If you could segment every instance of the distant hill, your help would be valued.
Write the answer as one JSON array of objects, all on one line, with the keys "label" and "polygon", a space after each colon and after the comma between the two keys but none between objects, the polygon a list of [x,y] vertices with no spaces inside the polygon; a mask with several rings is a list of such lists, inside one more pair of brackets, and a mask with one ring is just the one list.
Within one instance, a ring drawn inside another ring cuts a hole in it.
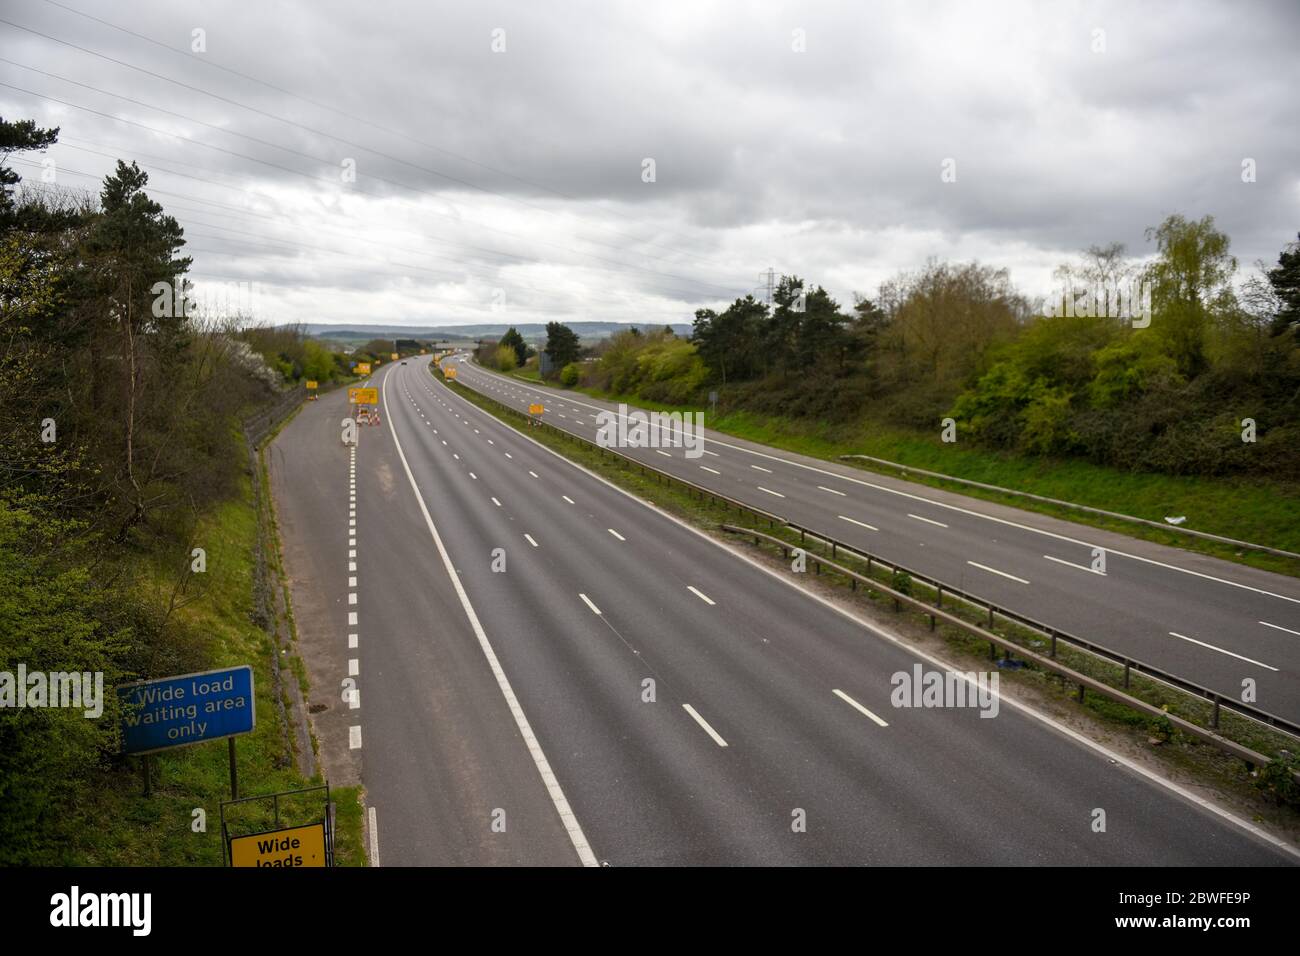
[{"label": "distant hill", "polygon": [[[446,326],[351,325],[343,326],[314,323],[305,323],[306,332],[315,337],[345,343],[362,343],[375,338],[437,339],[458,342],[476,341],[482,338],[498,339],[513,323]],[[590,321],[566,323],[583,339],[588,341],[602,339],[620,331],[633,327],[645,328],[662,327],[659,323],[643,324]],[[526,340],[539,342],[545,339],[545,323],[523,323],[514,326]],[[692,329],[689,323],[671,323],[674,332],[680,335],[689,335]]]}]

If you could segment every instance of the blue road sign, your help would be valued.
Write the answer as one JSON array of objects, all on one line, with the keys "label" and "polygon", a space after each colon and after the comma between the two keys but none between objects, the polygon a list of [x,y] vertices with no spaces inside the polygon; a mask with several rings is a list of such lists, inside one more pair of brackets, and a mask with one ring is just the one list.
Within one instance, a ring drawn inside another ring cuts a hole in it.
[{"label": "blue road sign", "polygon": [[116,690],[124,707],[122,725],[124,754],[140,754],[248,733],[254,729],[255,709],[252,667],[245,666],[163,678],[118,686]]}]

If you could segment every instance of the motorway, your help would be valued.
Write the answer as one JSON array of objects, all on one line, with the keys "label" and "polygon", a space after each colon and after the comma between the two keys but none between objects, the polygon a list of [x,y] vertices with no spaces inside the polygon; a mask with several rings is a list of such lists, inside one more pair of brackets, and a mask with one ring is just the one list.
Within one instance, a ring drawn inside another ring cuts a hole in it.
[{"label": "motorway", "polygon": [[[1240,699],[1245,687],[1254,686],[1256,708],[1300,724],[1300,581],[1232,563],[765,446],[706,430],[703,455],[689,459],[682,448],[619,448],[625,455],[946,583],[1012,611],[1229,697]],[[619,406],[579,393],[539,387],[482,368],[457,355],[458,382],[521,410],[531,403],[542,403],[548,423],[595,442],[598,414]],[[1105,551],[1104,574],[1093,570],[1094,547]]]},{"label": "motorway", "polygon": [[[432,377],[422,359],[386,366],[377,375],[384,424],[360,429],[352,489],[348,633],[360,703],[349,710],[383,865],[506,862],[554,864],[1288,864],[1297,858],[1257,832],[1006,699],[992,720],[969,708],[894,708],[890,675],[937,663],[563,459],[463,400]],[[300,414],[288,442],[324,441],[344,474],[351,452],[339,444],[336,407]]]}]

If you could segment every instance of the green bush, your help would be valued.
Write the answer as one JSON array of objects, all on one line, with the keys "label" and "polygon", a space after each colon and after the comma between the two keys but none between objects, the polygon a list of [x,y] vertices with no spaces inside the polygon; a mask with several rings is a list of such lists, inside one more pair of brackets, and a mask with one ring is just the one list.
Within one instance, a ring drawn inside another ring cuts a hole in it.
[{"label": "green bush", "polygon": [[562,370],[560,376],[560,383],[566,387],[572,387],[578,384],[580,374],[580,370],[577,363],[568,363]]}]

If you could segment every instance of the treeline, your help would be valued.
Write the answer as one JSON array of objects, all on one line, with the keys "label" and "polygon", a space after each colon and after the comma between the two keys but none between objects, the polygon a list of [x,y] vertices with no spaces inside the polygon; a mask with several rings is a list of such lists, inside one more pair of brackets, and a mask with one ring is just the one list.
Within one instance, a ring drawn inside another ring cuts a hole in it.
[{"label": "treeline", "polygon": [[[211,658],[210,636],[188,627],[178,610],[203,592],[190,569],[196,526],[213,505],[234,495],[248,463],[238,425],[242,416],[275,394],[264,365],[239,338],[233,323],[188,313],[174,292],[190,266],[180,226],[146,193],[147,177],[137,166],[119,162],[96,197],[25,186],[11,168],[0,166],[0,406],[5,439],[0,452],[0,672],[102,671],[106,697],[103,717],[88,720],[79,709],[4,709],[0,720],[0,863],[65,863],[84,812],[104,774],[116,766],[118,715],[113,685],[135,678],[202,670]],[[0,156],[44,149],[56,140],[58,130],[0,119]]]},{"label": "treeline", "polygon": [[[883,283],[874,297],[860,296],[846,309],[823,289],[788,275],[776,287],[771,305],[748,295],[720,311],[698,310],[689,341],[665,331],[620,333],[586,351],[588,360],[575,367],[581,384],[610,393],[670,403],[700,403],[716,388],[723,408],[835,423],[870,421],[939,433],[943,419],[954,419],[958,439],[1021,453],[1082,457],[1105,465],[1178,474],[1257,474],[1300,480],[1300,242],[1282,249],[1277,262],[1240,283],[1228,237],[1207,217],[1196,221],[1173,215],[1147,232],[1154,254],[1139,263],[1119,244],[1090,249],[1080,261],[1060,266],[1061,308],[1029,300],[1015,288],[1007,271],[975,263],[931,262]],[[1117,289],[1135,292],[1123,315],[1114,315]],[[1099,303],[1093,293],[1110,290]]]}]

